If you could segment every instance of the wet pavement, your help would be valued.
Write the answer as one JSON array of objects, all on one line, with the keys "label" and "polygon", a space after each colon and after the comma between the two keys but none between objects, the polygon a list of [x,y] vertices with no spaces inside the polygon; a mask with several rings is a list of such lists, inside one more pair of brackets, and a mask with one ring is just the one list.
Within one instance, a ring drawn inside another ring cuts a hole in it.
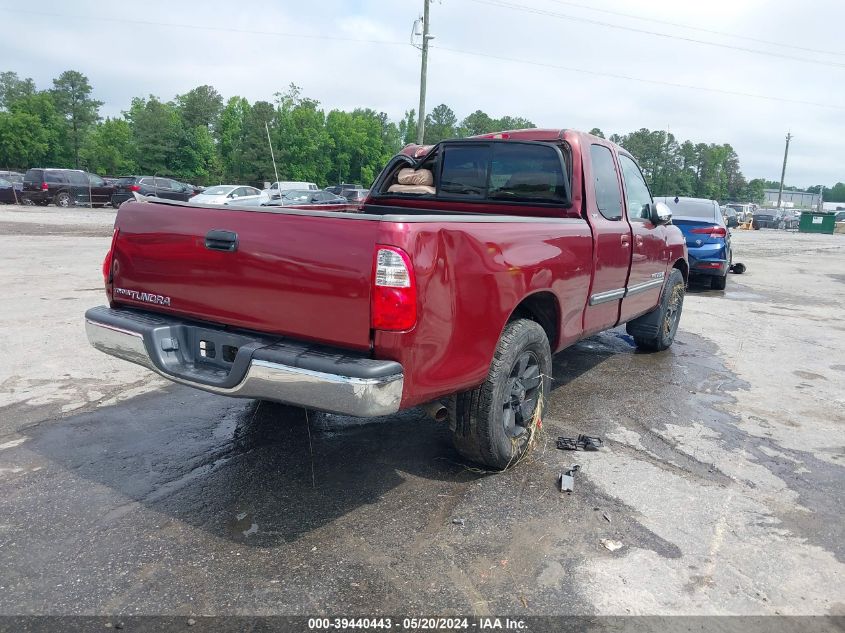
[{"label": "wet pavement", "polygon": [[[692,286],[675,346],[663,354],[640,354],[622,328],[587,339],[554,358],[554,389],[543,418],[543,431],[533,455],[503,474],[486,473],[463,463],[451,446],[447,428],[416,411],[367,422],[265,403],[228,399],[172,385],[87,349],[76,350],[83,306],[96,305],[97,263],[107,239],[76,235],[76,219],[68,211],[67,232],[41,239],[45,253],[76,244],[84,255],[62,273],[62,292],[49,291],[51,268],[0,273],[0,284],[22,288],[0,325],[36,341],[45,329],[58,333],[40,363],[13,348],[13,361],[0,379],[0,614],[436,614],[843,614],[843,581],[845,484],[842,380],[845,376],[845,327],[841,327],[840,279],[799,272],[817,262],[842,263],[845,241],[812,235],[785,265],[758,233],[737,235],[749,273],[731,278],[725,293]],[[605,438],[598,453],[557,451],[556,436],[583,433]],[[554,485],[558,472],[580,463],[572,494],[561,494]],[[21,265],[25,244],[0,236],[6,264]],[[25,318],[40,305],[59,316],[54,324]],[[600,542],[618,540],[623,547],[611,553]]]}]

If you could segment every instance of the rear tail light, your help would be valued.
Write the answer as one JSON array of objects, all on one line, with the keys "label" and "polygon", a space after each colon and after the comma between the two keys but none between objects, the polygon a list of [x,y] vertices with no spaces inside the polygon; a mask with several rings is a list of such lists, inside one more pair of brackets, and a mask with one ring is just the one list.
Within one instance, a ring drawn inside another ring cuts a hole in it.
[{"label": "rear tail light", "polygon": [[49,187],[48,183],[44,182],[42,182],[41,185],[41,190],[44,191],[48,191]]},{"label": "rear tail light", "polygon": [[119,229],[114,229],[110,248],[105,257],[102,266],[102,271],[105,287],[106,285],[107,292],[110,296],[110,286],[113,280],[112,278],[113,264],[113,254],[116,241],[119,233]]},{"label": "rear tail light", "polygon": [[396,247],[376,245],[373,278],[372,323],[373,330],[405,331],[413,328],[416,323],[417,311],[416,283],[410,259],[404,251]]},{"label": "rear tail light", "polygon": [[130,191],[135,192],[140,191],[140,186],[136,184],[133,184],[128,187],[129,192]]},{"label": "rear tail light", "polygon": [[707,227],[692,229],[690,233],[697,234],[708,234],[712,238],[726,237],[727,232],[725,227],[717,226],[710,226],[712,227]]}]

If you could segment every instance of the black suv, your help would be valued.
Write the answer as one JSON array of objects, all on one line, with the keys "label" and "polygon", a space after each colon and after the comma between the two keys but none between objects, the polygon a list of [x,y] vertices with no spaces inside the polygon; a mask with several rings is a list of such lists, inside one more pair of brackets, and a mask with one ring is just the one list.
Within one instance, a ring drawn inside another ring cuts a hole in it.
[{"label": "black suv", "polygon": [[65,169],[35,168],[27,170],[24,176],[21,196],[24,201],[46,207],[51,202],[60,207],[68,207],[76,204],[98,206],[106,206],[110,201],[114,189],[98,176],[81,170]]},{"label": "black suv", "polygon": [[118,208],[123,202],[134,197],[132,193],[136,192],[143,196],[185,201],[189,200],[196,193],[194,187],[168,178],[148,176],[130,176],[120,178],[117,182],[110,202],[114,208]]}]

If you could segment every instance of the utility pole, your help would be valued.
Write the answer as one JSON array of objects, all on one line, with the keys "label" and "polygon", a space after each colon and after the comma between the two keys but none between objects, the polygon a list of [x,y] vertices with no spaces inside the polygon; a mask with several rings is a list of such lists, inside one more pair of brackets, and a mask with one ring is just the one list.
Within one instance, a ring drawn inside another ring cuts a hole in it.
[{"label": "utility pole", "polygon": [[788,133],[786,137],[786,142],[783,162],[782,171],[778,195],[777,208],[779,209],[781,208],[782,196],[784,185],[785,174],[790,141],[791,141],[791,133]]},{"label": "utility pole", "polygon": [[424,141],[425,121],[425,108],[428,54],[429,42],[434,37],[429,35],[429,30],[430,0],[424,0],[423,29],[421,49],[422,53],[420,87],[420,93],[418,119],[417,139],[417,143],[422,145]]}]

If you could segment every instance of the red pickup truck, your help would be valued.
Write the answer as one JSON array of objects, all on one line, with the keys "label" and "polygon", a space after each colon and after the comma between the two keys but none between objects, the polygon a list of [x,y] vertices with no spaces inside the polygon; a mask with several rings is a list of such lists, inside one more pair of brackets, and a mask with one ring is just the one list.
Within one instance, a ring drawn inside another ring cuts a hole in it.
[{"label": "red pickup truck", "polygon": [[447,417],[458,450],[468,459],[502,470],[528,451],[552,376],[552,354],[591,334],[625,323],[639,348],[661,351],[672,344],[681,312],[688,270],[685,241],[664,204],[655,204],[636,161],[625,150],[605,140],[578,131],[530,129],[445,141],[431,147],[408,146],[384,168],[358,214],[280,207],[215,207],[161,200],[126,202],[118,210],[111,248],[102,266],[109,305],[86,312],[86,332],[94,348],[147,367],[173,381],[222,395],[263,399],[356,416],[381,416],[424,404],[439,419]]}]

